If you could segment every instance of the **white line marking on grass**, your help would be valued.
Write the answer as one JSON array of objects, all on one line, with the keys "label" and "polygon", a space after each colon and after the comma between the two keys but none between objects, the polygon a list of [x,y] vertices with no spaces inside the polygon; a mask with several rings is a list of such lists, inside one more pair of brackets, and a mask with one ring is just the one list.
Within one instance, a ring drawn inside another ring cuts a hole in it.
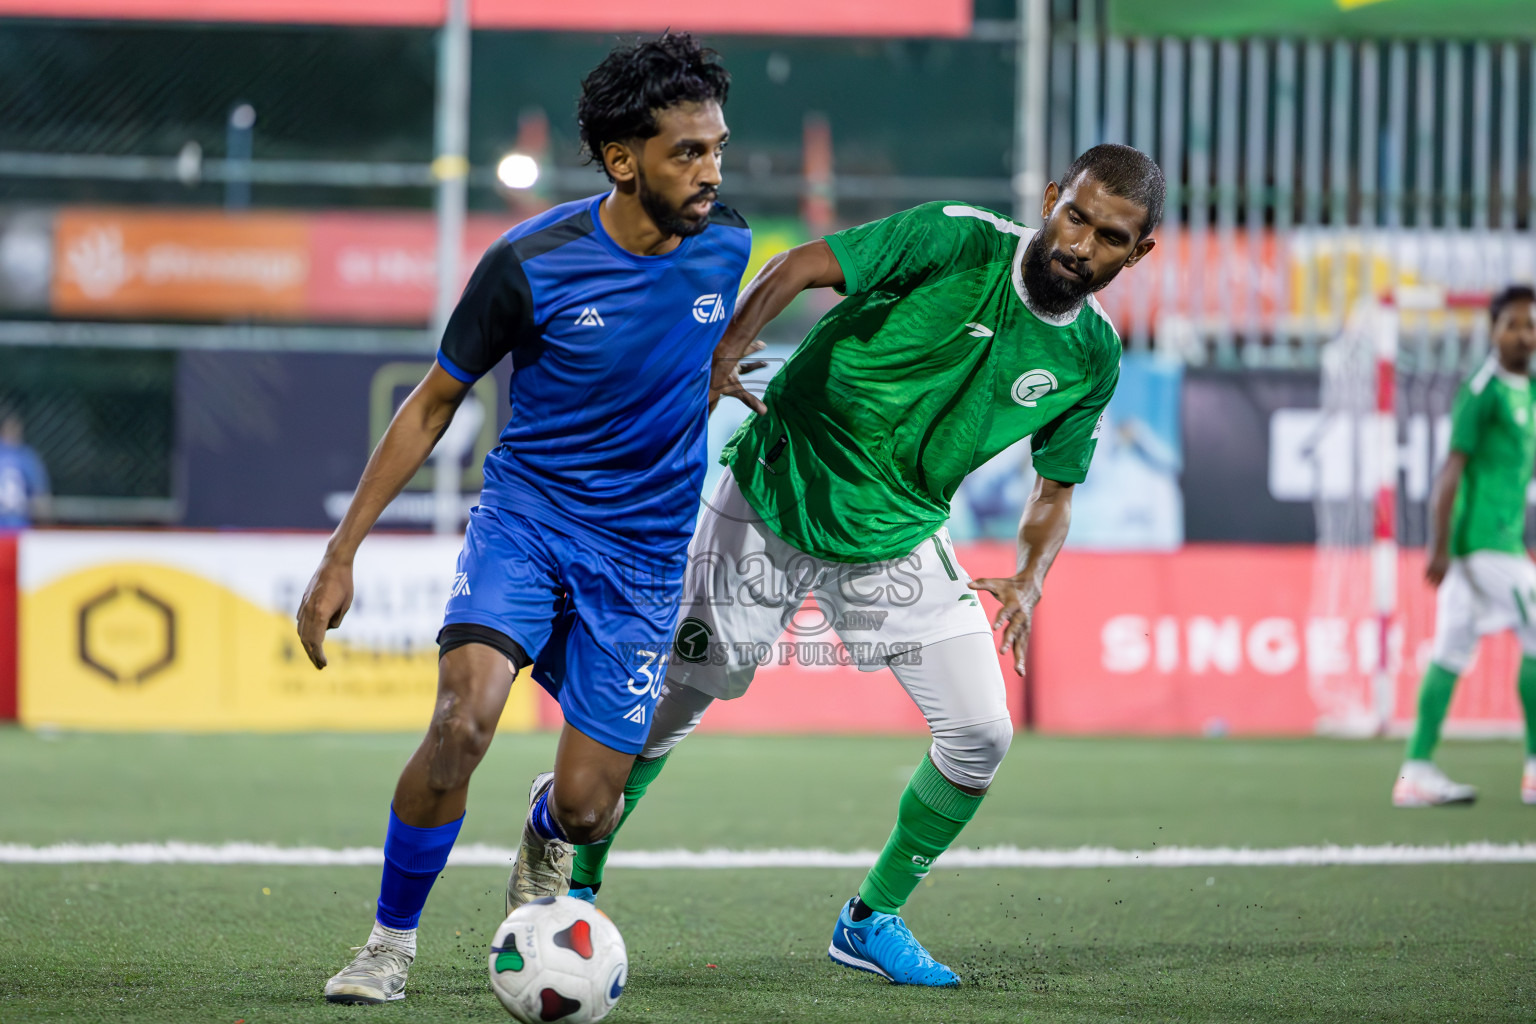
[{"label": "white line marking on grass", "polygon": [[[936,866],[952,868],[1107,868],[1134,867],[1355,866],[1434,864],[1503,864],[1536,863],[1536,843],[1477,843],[1453,845],[1308,846],[1264,849],[1221,847],[1164,847],[1141,851],[1092,846],[1073,849],[1023,849],[1012,846],[954,849],[942,856]],[[42,847],[0,843],[0,864],[168,863],[218,865],[377,866],[383,861],[381,848],[284,847],[251,843],[198,844],[172,841],[161,843],[65,843]],[[815,849],[778,849],[754,851],[715,849],[695,851],[616,851],[608,862],[614,867],[645,869],[800,868],[867,868],[875,862],[875,851],[838,852]],[[467,843],[451,851],[449,865],[506,867],[515,858],[516,849]]]}]

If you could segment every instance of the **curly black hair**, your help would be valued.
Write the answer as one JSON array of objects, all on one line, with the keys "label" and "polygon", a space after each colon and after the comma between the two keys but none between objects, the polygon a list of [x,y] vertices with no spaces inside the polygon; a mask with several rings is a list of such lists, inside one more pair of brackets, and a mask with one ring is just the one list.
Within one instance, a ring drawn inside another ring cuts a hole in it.
[{"label": "curly black hair", "polygon": [[1536,303],[1536,289],[1524,284],[1515,284],[1508,286],[1492,296],[1489,304],[1490,319],[1496,323],[1504,309],[1512,303],[1519,302]]},{"label": "curly black hair", "polygon": [[1140,238],[1145,238],[1155,230],[1163,216],[1166,188],[1163,172],[1152,158],[1138,150],[1126,145],[1106,143],[1094,146],[1076,158],[1061,181],[1064,188],[1076,183],[1080,176],[1086,175],[1097,181],[1112,195],[1131,200],[1147,212]]},{"label": "curly black hair", "polygon": [[724,105],[731,80],[716,51],[700,46],[690,33],[666,33],[657,39],[618,46],[583,80],[577,115],[585,159],[602,164],[603,147],[610,142],[647,139],[658,134],[657,113],[679,103],[713,100]]}]

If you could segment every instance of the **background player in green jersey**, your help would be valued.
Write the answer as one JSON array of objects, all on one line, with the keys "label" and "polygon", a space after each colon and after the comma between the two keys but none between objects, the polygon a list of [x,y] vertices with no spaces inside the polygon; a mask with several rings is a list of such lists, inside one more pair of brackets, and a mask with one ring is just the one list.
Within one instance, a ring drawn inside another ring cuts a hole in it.
[{"label": "background player in green jersey", "polygon": [[1536,340],[1536,290],[1516,285],[1495,296],[1491,303],[1493,352],[1486,363],[1462,385],[1453,404],[1451,449],[1431,495],[1431,545],[1427,576],[1439,589],[1431,660],[1421,684],[1417,722],[1392,796],[1396,807],[1418,807],[1474,801],[1476,788],[1451,781],[1430,761],[1458,676],[1470,665],[1480,634],[1513,628],[1523,651],[1517,683],[1526,718],[1526,759],[1522,782],[1523,802],[1536,805],[1536,568],[1523,545],[1527,494],[1536,460],[1536,398],[1528,375]]},{"label": "background player in green jersey", "polygon": [[[1085,478],[1103,414],[1118,379],[1121,343],[1092,294],[1151,250],[1164,199],[1164,179],[1154,161],[1130,147],[1106,145],[1086,151],[1045,194],[1039,232],[990,211],[959,203],[932,203],[798,247],[773,259],[743,293],[717,353],[713,391],[739,396],[756,410],[727,445],[722,461],[729,466],[700,521],[692,546],[677,638],[649,737],[625,787],[626,816],[712,701],[745,693],[764,650],[788,629],[799,643],[833,646],[865,671],[889,667],[925,716],[934,740],[900,799],[896,826],[868,877],[840,915],[828,953],[835,961],[902,983],[943,986],[960,980],[919,944],[897,914],[913,890],[976,812],[1011,741],[1012,728],[992,629],[1022,675],[1029,623],[1049,567],[1067,535],[1073,486]],[[951,498],[967,473],[1028,435],[1038,478],[1020,525],[1016,576],[971,581],[956,559],[945,528]],[[832,286],[847,298],[817,324],[758,400],[744,389],[735,371],[763,327],[803,289]],[[601,883],[608,842],[578,848],[570,892],[590,900]],[[976,592],[994,593],[1003,607],[990,624]],[[812,594],[820,615],[795,615]]]}]

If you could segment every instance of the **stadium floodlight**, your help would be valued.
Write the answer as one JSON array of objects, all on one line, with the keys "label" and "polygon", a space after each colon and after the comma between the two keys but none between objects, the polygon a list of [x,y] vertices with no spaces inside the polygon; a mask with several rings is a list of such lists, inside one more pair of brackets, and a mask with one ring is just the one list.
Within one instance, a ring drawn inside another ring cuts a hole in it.
[{"label": "stadium floodlight", "polygon": [[514,152],[503,157],[497,166],[497,178],[505,186],[512,189],[526,189],[531,187],[537,182],[540,172],[539,164],[532,156]]}]

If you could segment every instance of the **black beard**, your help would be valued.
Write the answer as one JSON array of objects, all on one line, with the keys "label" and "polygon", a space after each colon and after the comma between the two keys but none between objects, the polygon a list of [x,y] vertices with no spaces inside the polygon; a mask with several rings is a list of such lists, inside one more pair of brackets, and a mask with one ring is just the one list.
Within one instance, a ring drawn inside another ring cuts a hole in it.
[{"label": "black beard", "polygon": [[[708,227],[710,218],[706,217],[695,220],[684,215],[681,208],[670,205],[660,194],[649,189],[643,171],[637,175],[637,194],[643,210],[664,235],[685,238],[700,234]],[[716,194],[714,190],[706,189],[689,198],[682,206],[707,198],[713,200]]]},{"label": "black beard", "polygon": [[1059,276],[1051,271],[1050,263],[1059,255],[1070,265],[1073,261],[1065,254],[1053,250],[1049,251],[1038,234],[1027,247],[1023,263],[1023,280],[1032,305],[1040,312],[1053,317],[1060,317],[1076,309],[1089,294],[1102,288],[1108,281],[1096,285],[1089,279],[1070,280]]}]

